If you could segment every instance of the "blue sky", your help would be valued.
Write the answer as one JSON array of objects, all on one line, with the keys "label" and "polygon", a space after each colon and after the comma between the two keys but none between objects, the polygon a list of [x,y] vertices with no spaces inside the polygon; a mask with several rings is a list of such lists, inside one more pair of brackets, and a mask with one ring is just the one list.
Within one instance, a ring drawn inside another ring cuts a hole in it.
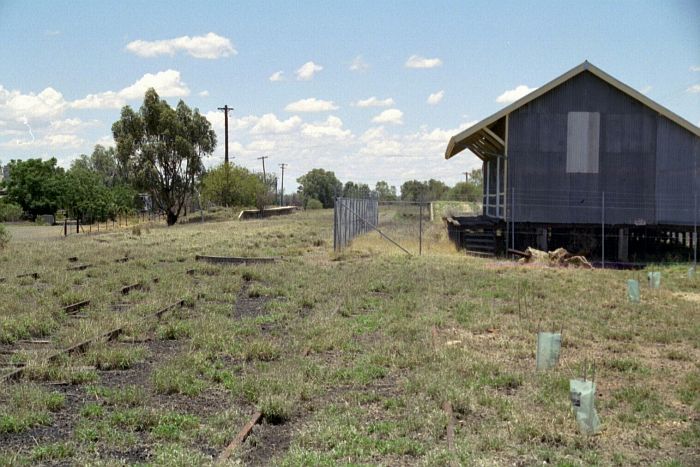
[{"label": "blue sky", "polygon": [[209,117],[221,141],[208,166],[223,160],[223,114],[215,109],[227,103],[235,108],[230,121],[230,151],[236,163],[259,170],[258,156],[269,155],[268,167],[287,162],[286,186],[294,188],[293,179],[317,166],[335,171],[340,179],[374,183],[382,178],[397,186],[407,179],[439,178],[451,184],[462,179],[461,173],[480,164],[468,152],[446,162],[442,157],[449,136],[505,106],[512,99],[551,80],[586,59],[695,124],[700,125],[700,1],[411,2],[353,1],[321,2],[168,2],[22,1],[0,0],[0,160],[55,156],[66,168],[77,155],[90,152],[95,143],[112,144],[110,129],[122,105],[140,106],[144,89],[152,85],[174,106],[180,97]]}]

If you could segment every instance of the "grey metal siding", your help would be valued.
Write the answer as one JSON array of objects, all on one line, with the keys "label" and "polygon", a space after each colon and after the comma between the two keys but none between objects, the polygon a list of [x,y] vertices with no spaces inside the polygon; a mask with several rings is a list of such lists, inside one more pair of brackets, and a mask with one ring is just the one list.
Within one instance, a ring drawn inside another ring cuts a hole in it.
[{"label": "grey metal siding", "polygon": [[[607,224],[629,224],[639,220],[651,224],[656,223],[656,149],[657,143],[656,112],[635,100],[588,72],[584,72],[511,113],[509,117],[508,154],[508,184],[510,190],[515,189],[515,222],[576,223],[600,223],[602,215],[602,193],[605,192],[605,218]],[[567,127],[568,112],[600,112],[599,155],[599,173],[566,173]]]},{"label": "grey metal siding", "polygon": [[656,198],[657,217],[660,224],[675,224],[688,225],[693,224],[695,217],[695,197],[700,195],[700,139],[686,130],[662,116],[658,116],[657,147]]}]

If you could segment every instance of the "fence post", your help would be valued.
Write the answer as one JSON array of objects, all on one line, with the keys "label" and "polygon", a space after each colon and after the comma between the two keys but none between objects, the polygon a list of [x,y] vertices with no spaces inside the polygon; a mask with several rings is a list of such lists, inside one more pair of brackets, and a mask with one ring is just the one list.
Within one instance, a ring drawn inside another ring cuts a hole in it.
[{"label": "fence post", "polygon": [[423,214],[423,204],[424,203],[420,202],[419,207],[419,255],[422,255],[422,232],[423,218],[422,220]]},{"label": "fence post", "polygon": [[337,230],[338,232],[337,225],[338,204],[338,200],[337,198],[338,197],[334,198],[334,218],[333,223],[334,221],[333,232],[333,248],[334,252],[337,252]]},{"label": "fence post", "polygon": [[64,236],[67,237],[67,218],[64,218]]},{"label": "fence post", "polygon": [[605,269],[605,192],[602,192],[601,216],[601,234],[602,256],[601,260],[602,262],[602,269]]}]

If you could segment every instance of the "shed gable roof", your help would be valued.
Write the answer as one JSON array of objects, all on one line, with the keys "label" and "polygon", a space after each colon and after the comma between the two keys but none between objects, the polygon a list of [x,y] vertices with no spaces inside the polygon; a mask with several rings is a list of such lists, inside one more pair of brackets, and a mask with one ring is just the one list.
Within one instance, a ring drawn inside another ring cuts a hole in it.
[{"label": "shed gable roof", "polygon": [[700,129],[696,126],[627,85],[604,72],[587,61],[584,62],[504,108],[474,125],[451,137],[445,153],[445,159],[449,159],[465,149],[475,147],[478,156],[484,141],[492,140],[492,134],[488,127],[500,119],[583,72],[587,71],[660,114],[697,136],[700,137]]}]

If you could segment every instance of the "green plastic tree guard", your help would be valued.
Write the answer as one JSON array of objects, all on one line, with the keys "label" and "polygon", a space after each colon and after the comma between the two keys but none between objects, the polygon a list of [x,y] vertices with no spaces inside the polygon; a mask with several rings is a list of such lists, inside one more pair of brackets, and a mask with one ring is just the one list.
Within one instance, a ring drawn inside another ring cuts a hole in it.
[{"label": "green plastic tree guard", "polygon": [[634,279],[628,279],[627,286],[628,298],[630,302],[636,303],[640,302],[640,291],[639,282]]},{"label": "green plastic tree guard", "polygon": [[586,434],[591,435],[595,434],[599,432],[601,423],[595,408],[595,382],[577,379],[574,379],[570,381],[570,397],[577,422],[581,431]]},{"label": "green plastic tree guard", "polygon": [[649,285],[651,289],[658,289],[660,288],[661,280],[661,273],[657,271],[658,272],[650,272],[648,273],[648,277]]},{"label": "green plastic tree guard", "polygon": [[561,346],[561,333],[557,332],[539,332],[537,336],[537,342],[536,365],[537,370],[544,370],[552,368],[557,364],[559,359]]}]

